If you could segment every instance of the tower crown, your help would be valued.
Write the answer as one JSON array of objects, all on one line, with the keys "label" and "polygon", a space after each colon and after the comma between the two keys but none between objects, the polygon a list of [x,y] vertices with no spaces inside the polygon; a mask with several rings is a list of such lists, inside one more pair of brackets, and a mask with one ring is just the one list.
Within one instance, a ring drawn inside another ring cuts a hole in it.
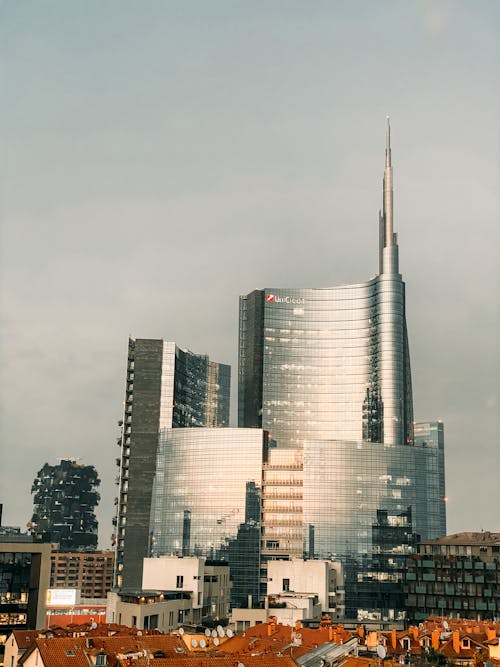
[{"label": "tower crown", "polygon": [[379,215],[379,274],[399,273],[398,262],[398,255],[397,236],[393,230],[393,177],[392,166],[390,126],[390,119],[387,115],[386,134],[385,167],[383,181],[383,208]]}]

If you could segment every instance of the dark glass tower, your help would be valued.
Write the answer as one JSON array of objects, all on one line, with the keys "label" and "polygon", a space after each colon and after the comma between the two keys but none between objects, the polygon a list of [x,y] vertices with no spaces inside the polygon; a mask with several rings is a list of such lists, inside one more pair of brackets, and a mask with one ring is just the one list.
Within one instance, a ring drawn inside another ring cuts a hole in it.
[{"label": "dark glass tower", "polygon": [[[258,290],[240,298],[239,377],[239,426],[265,428],[274,446],[269,448],[263,474],[262,560],[295,556],[334,557],[344,560],[351,587],[345,591],[347,615],[371,614],[375,608],[387,617],[400,614],[403,601],[400,556],[413,551],[417,531],[428,532],[429,525],[418,511],[431,480],[422,476],[430,451],[414,446],[412,389],[405,307],[405,285],[399,270],[397,237],[393,229],[393,198],[390,129],[388,121],[383,186],[383,207],[379,217],[379,274],[368,282],[329,288],[274,288]],[[266,570],[261,571],[261,593],[265,590]],[[443,501],[435,510],[444,516]],[[445,478],[442,467],[437,474]]]},{"label": "dark glass tower", "polygon": [[121,456],[116,460],[121,470],[118,478],[119,494],[117,498],[115,582],[117,586],[138,589],[142,583],[142,561],[150,552],[149,518],[160,431],[167,428],[190,427],[220,427],[229,425],[230,366],[213,362],[205,355],[197,355],[187,350],[180,349],[175,343],[152,339],[129,339],[124,417],[120,424],[122,431],[118,443],[121,448]]}]

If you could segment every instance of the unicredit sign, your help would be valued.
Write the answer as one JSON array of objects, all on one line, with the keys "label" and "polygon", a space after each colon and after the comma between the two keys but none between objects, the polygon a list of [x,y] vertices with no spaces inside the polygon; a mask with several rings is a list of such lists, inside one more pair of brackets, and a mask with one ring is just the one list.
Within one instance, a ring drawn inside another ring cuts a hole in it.
[{"label": "unicredit sign", "polygon": [[282,303],[300,305],[305,305],[305,299],[299,297],[281,296],[270,293],[266,295],[266,302],[271,303]]}]

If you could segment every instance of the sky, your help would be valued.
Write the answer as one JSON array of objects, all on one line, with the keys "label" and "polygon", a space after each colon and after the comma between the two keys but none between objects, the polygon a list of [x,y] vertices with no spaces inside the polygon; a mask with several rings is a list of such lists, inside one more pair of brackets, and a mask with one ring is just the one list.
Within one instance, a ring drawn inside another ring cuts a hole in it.
[{"label": "sky", "polygon": [[391,116],[395,223],[400,249],[400,268],[407,285],[407,310],[416,419],[445,421],[448,533],[466,530],[500,530],[500,394],[500,140],[500,5],[497,1],[247,0],[88,0],[0,1],[0,71],[3,102],[0,109],[1,327],[0,501],[4,504],[3,524],[25,526],[32,514],[31,484],[39,468],[60,458],[77,458],[96,467],[101,477],[100,547],[109,547],[115,488],[118,425],[123,407],[128,336],[166,339],[232,366],[236,385],[238,296],[265,287],[323,287],[368,281],[378,271],[378,211],[381,206],[386,114]]}]

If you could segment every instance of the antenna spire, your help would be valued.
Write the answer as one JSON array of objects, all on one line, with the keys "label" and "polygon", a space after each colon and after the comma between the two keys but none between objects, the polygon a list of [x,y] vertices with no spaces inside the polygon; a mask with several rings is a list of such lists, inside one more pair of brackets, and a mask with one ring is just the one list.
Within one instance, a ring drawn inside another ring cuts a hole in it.
[{"label": "antenna spire", "polygon": [[397,248],[397,244],[396,235],[393,230],[393,183],[390,128],[390,119],[388,115],[386,118],[386,134],[385,167],[383,181],[383,209],[380,215],[380,247],[379,251],[380,257],[380,273],[398,273]]},{"label": "antenna spire", "polygon": [[388,115],[386,118],[386,168],[391,166],[391,157],[390,136],[390,118]]}]

